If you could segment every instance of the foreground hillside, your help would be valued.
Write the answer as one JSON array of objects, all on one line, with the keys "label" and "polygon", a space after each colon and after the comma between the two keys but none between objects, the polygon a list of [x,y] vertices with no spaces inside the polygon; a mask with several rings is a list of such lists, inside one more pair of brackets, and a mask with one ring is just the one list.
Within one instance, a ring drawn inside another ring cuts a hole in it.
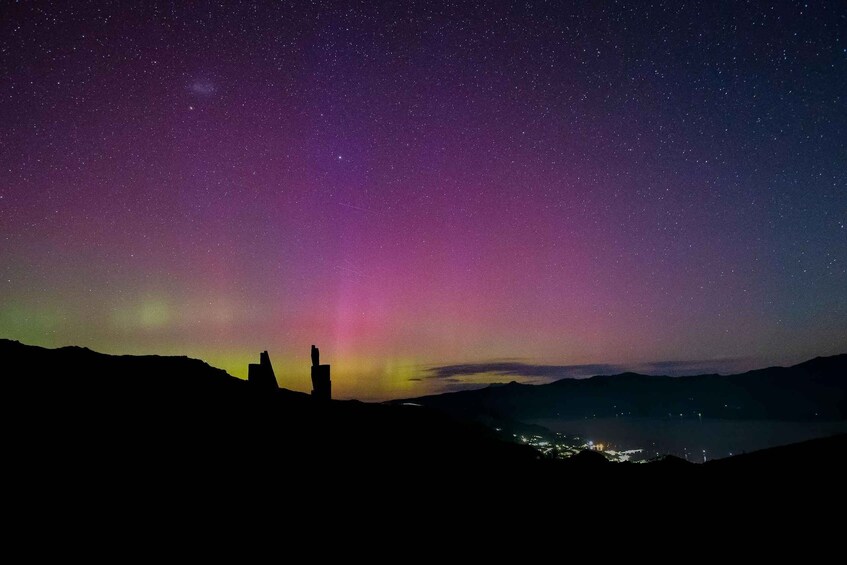
[{"label": "foreground hillside", "polygon": [[17,494],[36,497],[98,497],[124,504],[143,498],[195,496],[208,501],[223,496],[285,501],[355,497],[400,506],[409,496],[418,504],[443,504],[472,497],[477,505],[507,500],[519,505],[584,498],[630,496],[672,499],[682,484],[690,495],[702,497],[715,490],[728,493],[714,478],[753,476],[757,479],[736,484],[767,494],[767,480],[787,476],[815,475],[815,488],[839,481],[844,472],[844,435],[766,454],[729,459],[718,465],[695,465],[672,459],[644,465],[610,463],[597,453],[586,452],[566,461],[546,460],[531,448],[502,440],[494,430],[425,407],[367,404],[351,401],[314,402],[308,395],[284,390],[262,391],[200,361],[186,358],[110,356],[75,347],[50,350],[0,339],[0,354],[10,368],[4,379],[4,407],[10,424],[6,452],[16,484],[27,486]]},{"label": "foreground hillside", "polygon": [[[8,402],[19,418],[17,429],[33,450],[43,454],[45,446],[69,453],[84,451],[89,458],[128,454],[167,458],[193,464],[210,456],[218,466],[286,465],[288,473],[320,464],[343,465],[348,473],[362,467],[388,465],[413,469],[436,462],[471,466],[518,465],[536,461],[533,449],[499,440],[492,430],[425,410],[352,401],[317,402],[307,395],[282,389],[266,391],[197,360],[184,357],[135,356],[111,356],[76,347],[49,350],[0,339],[0,356],[12,366],[21,368],[5,378]],[[217,460],[218,455],[238,460]]]}]

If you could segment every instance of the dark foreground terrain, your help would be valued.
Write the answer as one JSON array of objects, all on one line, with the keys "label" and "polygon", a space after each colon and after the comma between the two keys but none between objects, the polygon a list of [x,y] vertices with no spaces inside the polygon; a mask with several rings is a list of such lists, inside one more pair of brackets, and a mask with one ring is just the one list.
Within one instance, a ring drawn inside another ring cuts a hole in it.
[{"label": "dark foreground terrain", "polygon": [[513,507],[565,508],[583,502],[597,509],[657,510],[678,502],[716,504],[742,499],[809,505],[821,500],[841,504],[847,437],[843,435],[697,465],[671,458],[648,464],[612,464],[595,452],[585,452],[565,461],[543,459],[530,447],[503,441],[494,431],[479,424],[424,407],[371,404],[349,401],[317,402],[305,394],[284,390],[264,391],[197,360],[181,357],[110,356],[75,347],[51,350],[0,339],[0,352],[5,364],[3,405],[7,423],[6,466],[10,492],[31,511],[64,500],[63,505],[105,505],[117,513],[139,505],[173,505],[192,500],[191,508],[226,505],[232,501],[266,503],[281,513],[304,507],[342,513],[363,504],[389,512],[450,511],[450,520],[466,513],[511,512]]}]

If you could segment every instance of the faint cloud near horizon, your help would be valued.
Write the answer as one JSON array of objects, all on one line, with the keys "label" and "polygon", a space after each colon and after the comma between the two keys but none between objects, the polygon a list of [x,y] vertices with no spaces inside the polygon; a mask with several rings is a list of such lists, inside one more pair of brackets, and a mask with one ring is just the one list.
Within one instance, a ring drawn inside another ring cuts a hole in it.
[{"label": "faint cloud near horizon", "polygon": [[471,377],[479,375],[492,375],[529,378],[543,380],[556,380],[562,378],[583,378],[610,371],[615,372],[617,366],[606,364],[574,365],[547,365],[535,364],[513,361],[498,361],[494,362],[475,363],[434,366],[427,368],[425,379],[450,379]]},{"label": "faint cloud near horizon", "polygon": [[[492,384],[503,380],[492,380],[491,377],[505,377],[526,382],[543,383],[568,378],[587,378],[600,375],[611,375],[626,372],[635,372],[653,375],[672,376],[676,377],[699,374],[728,373],[750,370],[752,360],[747,358],[728,358],[719,360],[661,361],[637,364],[594,364],[572,365],[551,365],[537,364],[515,361],[501,361],[432,366],[426,368],[424,379],[444,380],[452,383],[465,382],[469,385]],[[479,377],[488,377],[487,381],[482,381]]]}]

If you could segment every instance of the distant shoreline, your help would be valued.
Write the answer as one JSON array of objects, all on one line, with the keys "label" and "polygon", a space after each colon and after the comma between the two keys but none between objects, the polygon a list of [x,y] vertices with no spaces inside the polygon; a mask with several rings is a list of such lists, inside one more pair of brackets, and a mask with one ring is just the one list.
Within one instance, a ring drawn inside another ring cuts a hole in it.
[{"label": "distant shoreline", "polygon": [[577,436],[598,443],[603,443],[617,450],[643,449],[645,459],[668,454],[696,462],[702,462],[704,448],[708,460],[834,435],[847,432],[847,420],[813,421],[751,420],[687,417],[677,418],[637,417],[616,417],[573,419],[547,418],[529,419],[525,423],[542,426],[554,432]]}]

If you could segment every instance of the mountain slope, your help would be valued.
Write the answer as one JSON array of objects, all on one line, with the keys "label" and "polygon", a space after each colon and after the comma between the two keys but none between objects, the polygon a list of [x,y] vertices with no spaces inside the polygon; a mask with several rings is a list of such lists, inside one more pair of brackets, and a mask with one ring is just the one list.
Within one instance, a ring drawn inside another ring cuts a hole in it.
[{"label": "mountain slope", "polygon": [[564,379],[545,385],[523,385],[518,383],[405,400],[440,409],[449,413],[508,419],[611,417],[619,416],[658,417],[683,414],[687,416],[701,414],[705,417],[737,419],[834,420],[847,419],[847,354],[818,358],[787,368],[775,367],[734,375],[704,375],[685,377],[650,376],[633,373],[578,379]]},{"label": "mountain slope", "polygon": [[12,441],[27,454],[52,460],[121,461],[123,465],[177,464],[208,469],[285,469],[286,473],[307,473],[319,467],[370,468],[415,469],[417,465],[452,466],[520,465],[535,461],[536,453],[530,448],[499,440],[495,432],[480,425],[454,419],[426,409],[345,401],[317,402],[308,395],[286,390],[266,391],[203,362],[185,357],[111,356],[76,347],[45,349],[0,339],[0,354],[6,366],[20,368],[3,376],[5,410],[12,423]]},{"label": "mountain slope", "polygon": [[[431,511],[459,519],[469,510],[481,516],[502,516],[517,506],[605,507],[624,499],[654,505],[663,498],[674,502],[680,493],[674,485],[685,484],[689,496],[701,496],[705,502],[728,500],[732,493],[722,486],[712,499],[713,473],[761,468],[761,460],[778,473],[804,471],[823,489],[840,481],[845,467],[840,457],[824,469],[804,462],[831,461],[830,454],[842,449],[844,438],[778,451],[717,466],[692,465],[670,460],[650,465],[610,464],[591,451],[568,461],[541,459],[532,448],[502,441],[493,430],[422,407],[370,404],[351,401],[316,402],[305,394],[282,390],[271,392],[254,387],[200,361],[185,358],[110,356],[79,348],[45,349],[0,339],[0,355],[4,360],[2,404],[5,418],[4,470],[10,498],[24,511],[100,507],[103,516],[138,517],[136,507],[159,513],[180,503],[190,511],[265,504],[260,516],[279,514],[301,521],[311,513],[315,524],[333,519],[339,509],[357,521],[373,512],[431,515]],[[483,400],[495,390],[532,394],[532,387],[512,385],[481,391]],[[745,497],[763,481],[757,480],[744,486]],[[241,512],[229,513],[229,520],[240,520]],[[770,489],[758,489],[768,497]]]}]

